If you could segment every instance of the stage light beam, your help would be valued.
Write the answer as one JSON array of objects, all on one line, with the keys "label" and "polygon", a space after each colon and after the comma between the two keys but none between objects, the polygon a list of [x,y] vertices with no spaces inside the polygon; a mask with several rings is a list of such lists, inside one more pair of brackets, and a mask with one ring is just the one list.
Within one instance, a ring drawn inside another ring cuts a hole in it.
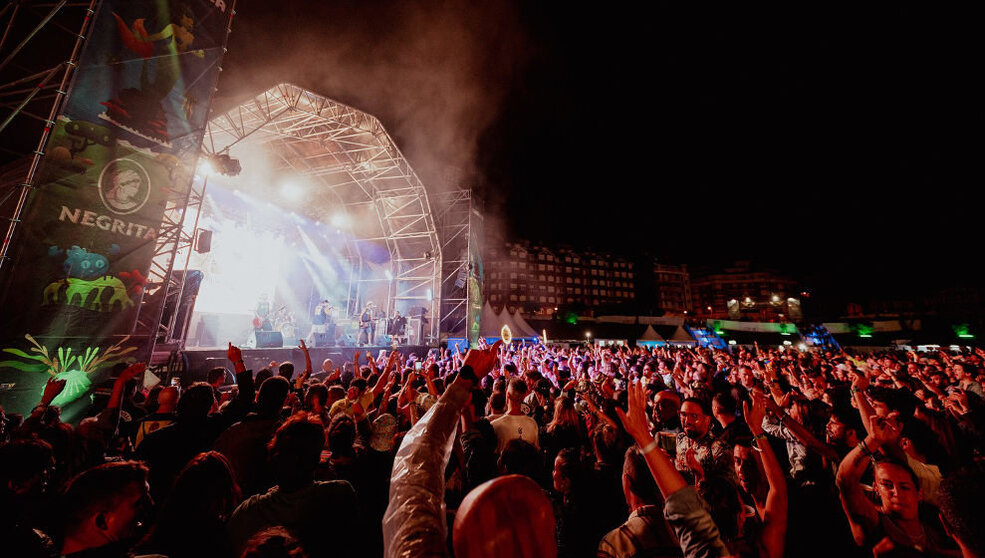
[{"label": "stage light beam", "polygon": [[346,228],[349,222],[347,214],[342,213],[337,213],[331,217],[331,224],[334,228],[339,229]]},{"label": "stage light beam", "polygon": [[305,192],[304,188],[300,185],[294,182],[285,182],[281,187],[281,194],[288,202],[299,202],[304,198]]},{"label": "stage light beam", "polygon": [[197,167],[197,172],[200,176],[207,177],[215,173],[215,169],[210,159],[206,157],[200,157]]}]

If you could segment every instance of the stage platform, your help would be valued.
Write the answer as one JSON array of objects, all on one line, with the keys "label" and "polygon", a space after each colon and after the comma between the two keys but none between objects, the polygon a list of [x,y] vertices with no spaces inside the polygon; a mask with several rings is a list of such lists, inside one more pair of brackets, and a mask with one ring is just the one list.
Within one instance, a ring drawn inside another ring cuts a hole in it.
[{"label": "stage platform", "polygon": [[[191,348],[182,352],[186,360],[186,369],[181,381],[184,386],[197,381],[205,381],[208,370],[217,367],[224,367],[231,371],[233,367],[226,357],[227,347],[216,347],[212,348]],[[294,363],[296,371],[300,373],[304,366],[304,356],[301,350],[296,347],[284,347],[280,348],[242,348],[243,360],[247,368],[256,372],[267,367],[272,362],[279,364],[288,361]],[[318,374],[325,359],[331,359],[336,367],[340,367],[346,362],[352,362],[354,354],[358,351],[360,355],[360,365],[366,365],[365,353],[369,351],[374,357],[378,356],[381,350],[390,351],[392,346],[370,346],[366,347],[309,347],[314,373]],[[406,356],[415,354],[422,358],[433,347],[423,346],[398,346],[396,350]]]}]

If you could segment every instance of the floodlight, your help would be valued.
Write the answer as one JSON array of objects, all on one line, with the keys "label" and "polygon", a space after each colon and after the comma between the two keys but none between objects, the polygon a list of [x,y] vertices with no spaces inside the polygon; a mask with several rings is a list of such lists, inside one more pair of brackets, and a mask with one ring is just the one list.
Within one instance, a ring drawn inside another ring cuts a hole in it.
[{"label": "floodlight", "polygon": [[287,200],[291,202],[296,202],[301,201],[304,197],[305,191],[303,187],[297,183],[292,181],[287,181],[281,187],[281,195]]},{"label": "floodlight", "polygon": [[332,226],[338,229],[347,227],[348,223],[348,216],[343,213],[337,213],[331,217],[331,222]]}]

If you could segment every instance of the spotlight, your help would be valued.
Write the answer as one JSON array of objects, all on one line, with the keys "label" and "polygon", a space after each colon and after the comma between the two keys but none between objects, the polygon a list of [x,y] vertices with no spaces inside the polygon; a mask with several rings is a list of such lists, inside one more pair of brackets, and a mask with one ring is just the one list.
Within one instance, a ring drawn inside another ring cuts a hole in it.
[{"label": "spotlight", "polygon": [[348,218],[346,214],[342,213],[338,213],[332,216],[331,221],[332,226],[338,229],[345,228],[348,224]]},{"label": "spotlight", "polygon": [[294,182],[285,182],[281,187],[281,195],[287,200],[293,202],[297,202],[303,199],[305,192],[302,186]]},{"label": "spotlight", "polygon": [[224,153],[212,156],[212,160],[213,168],[219,173],[226,176],[238,176],[242,170],[239,160],[231,157],[227,154]]},{"label": "spotlight", "polygon": [[197,167],[197,173],[202,176],[205,177],[209,176],[215,173],[215,169],[211,162],[210,158],[204,157],[200,157]]}]

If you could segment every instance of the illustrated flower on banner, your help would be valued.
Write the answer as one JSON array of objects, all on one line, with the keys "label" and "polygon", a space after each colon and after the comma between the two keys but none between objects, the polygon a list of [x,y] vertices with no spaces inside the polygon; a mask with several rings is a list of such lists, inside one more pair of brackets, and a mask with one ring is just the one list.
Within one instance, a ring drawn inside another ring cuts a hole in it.
[{"label": "illustrated flower on banner", "polygon": [[88,347],[83,352],[73,354],[72,348],[59,347],[50,353],[48,348],[37,342],[30,334],[24,336],[31,343],[30,354],[15,348],[5,348],[3,351],[34,362],[26,362],[19,360],[1,361],[0,367],[8,367],[29,372],[46,372],[54,378],[66,381],[65,387],[51,404],[58,406],[62,406],[75,400],[87,392],[91,386],[90,374],[102,367],[121,361],[123,356],[136,350],[136,347],[122,347],[129,337],[125,337],[101,353],[99,347]]}]

